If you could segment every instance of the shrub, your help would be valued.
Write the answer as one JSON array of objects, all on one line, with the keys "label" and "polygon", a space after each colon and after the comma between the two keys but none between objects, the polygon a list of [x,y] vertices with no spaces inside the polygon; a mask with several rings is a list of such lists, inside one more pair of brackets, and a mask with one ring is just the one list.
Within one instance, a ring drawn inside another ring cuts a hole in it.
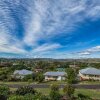
[{"label": "shrub", "polygon": [[23,95],[31,93],[29,94],[35,94],[37,92],[34,90],[35,89],[29,86],[23,86],[21,87],[16,90],[16,94],[19,95]]},{"label": "shrub", "polygon": [[6,100],[10,92],[10,90],[8,86],[4,85],[0,85],[0,100]]},{"label": "shrub", "polygon": [[75,89],[69,84],[68,84],[63,88],[63,92],[69,97],[73,97],[73,96]]},{"label": "shrub", "polygon": [[32,81],[33,79],[33,75],[31,73],[30,75],[26,75],[22,80],[23,81],[27,81],[31,79]]},{"label": "shrub", "polygon": [[36,79],[35,80],[39,82],[43,82],[44,78],[43,74],[42,73],[38,73],[36,76]]},{"label": "shrub", "polygon": [[59,86],[55,84],[54,83],[51,87],[51,90],[49,95],[51,100],[60,100],[61,96],[59,92]]},{"label": "shrub", "polygon": [[78,95],[78,100],[92,100],[89,96],[81,94],[80,92]]},{"label": "shrub", "polygon": [[16,96],[12,96],[7,99],[9,100],[24,100],[24,97],[22,96],[14,95]]}]

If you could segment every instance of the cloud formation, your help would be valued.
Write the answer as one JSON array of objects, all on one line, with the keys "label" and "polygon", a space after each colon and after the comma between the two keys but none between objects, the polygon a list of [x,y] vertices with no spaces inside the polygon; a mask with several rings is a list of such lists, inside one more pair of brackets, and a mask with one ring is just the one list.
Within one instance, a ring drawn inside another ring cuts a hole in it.
[{"label": "cloud formation", "polygon": [[[0,38],[1,36],[0,43],[0,52],[7,53],[13,53],[17,54],[26,53],[24,54],[32,53],[33,55],[38,52],[42,54],[43,52],[47,52],[51,51],[56,50],[62,47],[62,45],[55,40],[56,41],[52,42],[55,38],[59,37],[59,38],[63,36],[63,35],[67,37],[68,35],[73,34],[77,34],[73,32],[79,27],[80,23],[84,23],[86,20],[90,19],[91,21],[95,21],[100,19],[100,1],[96,0],[78,0],[80,1],[74,0],[25,0],[0,0]],[[88,55],[93,52],[98,52],[96,51],[100,49],[99,48],[97,45],[96,47],[89,50],[84,51],[79,53],[82,54]],[[28,51],[28,48],[30,48],[32,49]],[[27,49],[25,48],[28,47]]]},{"label": "cloud formation", "polygon": [[100,52],[100,46],[94,46],[96,47],[92,47],[84,51],[80,52],[77,53],[80,55],[90,55],[95,53]]}]

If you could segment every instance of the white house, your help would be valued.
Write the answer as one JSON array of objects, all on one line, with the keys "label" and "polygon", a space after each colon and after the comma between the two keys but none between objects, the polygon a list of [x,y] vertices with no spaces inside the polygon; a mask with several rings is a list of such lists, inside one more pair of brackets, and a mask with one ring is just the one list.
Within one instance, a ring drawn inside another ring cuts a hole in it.
[{"label": "white house", "polygon": [[43,75],[45,76],[45,80],[65,80],[66,77],[66,73],[64,72],[47,72]]},{"label": "white house", "polygon": [[79,74],[80,80],[91,80],[89,79],[96,80],[100,80],[100,69],[92,68],[93,67],[89,67],[84,69],[79,70]]},{"label": "white house", "polygon": [[14,77],[20,79],[22,79],[27,75],[33,74],[33,72],[25,69],[21,70],[15,70],[13,74]]}]

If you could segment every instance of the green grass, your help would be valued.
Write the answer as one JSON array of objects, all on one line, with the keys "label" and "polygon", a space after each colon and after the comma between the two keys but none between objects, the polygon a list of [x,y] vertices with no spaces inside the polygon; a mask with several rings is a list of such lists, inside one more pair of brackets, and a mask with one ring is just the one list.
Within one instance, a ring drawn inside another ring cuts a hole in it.
[{"label": "green grass", "polygon": [[58,84],[67,84],[67,81],[46,81],[41,84],[55,84],[53,83]]},{"label": "green grass", "polygon": [[94,99],[100,99],[100,90],[96,90],[86,89],[76,89],[75,91],[75,95],[76,97],[78,93],[80,93],[84,95],[86,95]]},{"label": "green grass", "polygon": [[[77,97],[78,94],[80,93],[84,95],[86,95],[94,99],[100,99],[100,90],[98,89],[99,90],[87,89],[75,89],[75,91],[74,95]],[[50,91],[50,88],[35,88],[35,90],[36,90],[44,95],[49,95]],[[11,91],[16,91],[17,88],[10,88]],[[63,93],[63,89],[61,89],[59,90],[61,94],[65,94]]]},{"label": "green grass", "polygon": [[92,84],[90,85],[96,84],[100,84],[100,81],[81,81],[83,82],[79,82],[79,84]]},{"label": "green grass", "polygon": [[0,82],[0,84],[7,84],[7,85],[11,84],[15,85],[13,84],[25,85],[33,84],[33,83],[36,84],[36,82],[30,82],[32,83],[27,82]]},{"label": "green grass", "polygon": [[[84,95],[86,95],[94,99],[100,99],[100,90],[96,90],[86,89],[76,89],[74,94],[77,98],[78,93],[80,93]],[[50,89],[48,88],[44,89],[46,88],[37,88],[36,90],[40,92],[45,95],[49,95],[50,91]],[[60,93],[63,94],[64,94],[63,91],[63,89],[60,89]]]}]

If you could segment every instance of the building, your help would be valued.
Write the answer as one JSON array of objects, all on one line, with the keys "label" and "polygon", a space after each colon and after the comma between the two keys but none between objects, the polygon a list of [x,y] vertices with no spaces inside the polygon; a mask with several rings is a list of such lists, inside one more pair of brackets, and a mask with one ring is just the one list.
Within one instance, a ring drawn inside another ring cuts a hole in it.
[{"label": "building", "polygon": [[14,70],[13,77],[18,79],[22,79],[27,75],[33,74],[33,72],[25,69],[21,70],[17,70],[15,72]]},{"label": "building", "polygon": [[73,65],[69,65],[70,68],[75,69],[79,69],[79,66],[74,64]]},{"label": "building", "polygon": [[92,68],[93,67],[89,67],[84,69],[79,70],[79,74],[80,80],[92,80],[90,79],[95,80],[100,80],[100,69]]},{"label": "building", "polygon": [[44,74],[46,82],[48,80],[65,80],[66,78],[66,73],[64,72],[47,72]]},{"label": "building", "polygon": [[41,72],[43,72],[43,69],[39,68],[35,68],[34,70],[36,73]]}]

